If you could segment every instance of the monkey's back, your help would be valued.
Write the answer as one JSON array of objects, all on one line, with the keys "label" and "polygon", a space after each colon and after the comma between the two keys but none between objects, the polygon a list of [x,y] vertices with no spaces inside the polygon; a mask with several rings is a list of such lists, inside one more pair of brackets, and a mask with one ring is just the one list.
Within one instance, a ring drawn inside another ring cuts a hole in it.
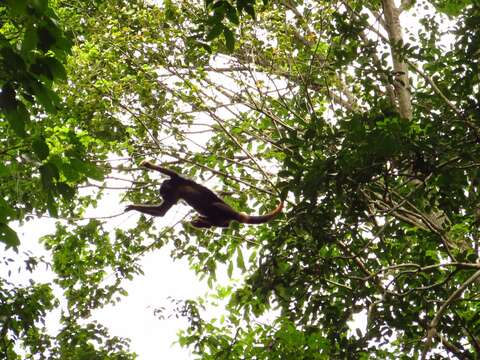
[{"label": "monkey's back", "polygon": [[[209,189],[204,186],[197,183],[191,180],[183,178],[180,187],[181,198],[185,201],[200,214],[206,216],[210,216],[218,211],[217,208],[211,205],[220,203],[226,205],[224,206],[230,207],[219,196]],[[218,216],[222,215],[220,212]]]}]

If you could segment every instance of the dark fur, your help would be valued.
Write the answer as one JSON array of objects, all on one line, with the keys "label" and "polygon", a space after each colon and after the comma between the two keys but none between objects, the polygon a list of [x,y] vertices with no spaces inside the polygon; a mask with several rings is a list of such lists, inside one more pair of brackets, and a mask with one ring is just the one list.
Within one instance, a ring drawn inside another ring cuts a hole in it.
[{"label": "dark fur", "polygon": [[266,222],[274,218],[282,209],[282,203],[274,210],[266,215],[258,216],[252,216],[238,212],[231,207],[213,192],[207,188],[170,170],[146,161],[142,161],[141,165],[167,175],[171,178],[164,181],[160,188],[160,194],[164,201],[159,205],[155,205],[133,204],[126,207],[125,211],[135,210],[147,214],[154,216],[164,216],[169,209],[181,199],[182,199],[200,214],[190,223],[197,228],[224,227],[228,227],[231,221],[235,220],[241,223],[254,224],[258,224]]}]

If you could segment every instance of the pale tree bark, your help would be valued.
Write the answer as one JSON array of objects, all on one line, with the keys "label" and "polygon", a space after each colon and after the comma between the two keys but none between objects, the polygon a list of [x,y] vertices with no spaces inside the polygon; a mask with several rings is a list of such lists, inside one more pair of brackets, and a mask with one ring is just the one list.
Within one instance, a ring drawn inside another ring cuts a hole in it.
[{"label": "pale tree bark", "polygon": [[388,34],[392,56],[394,75],[395,80],[394,85],[397,98],[399,111],[401,116],[406,119],[412,119],[412,109],[409,85],[408,67],[406,63],[399,54],[399,50],[403,45],[403,39],[402,30],[399,17],[400,12],[393,0],[382,0],[386,27]]}]

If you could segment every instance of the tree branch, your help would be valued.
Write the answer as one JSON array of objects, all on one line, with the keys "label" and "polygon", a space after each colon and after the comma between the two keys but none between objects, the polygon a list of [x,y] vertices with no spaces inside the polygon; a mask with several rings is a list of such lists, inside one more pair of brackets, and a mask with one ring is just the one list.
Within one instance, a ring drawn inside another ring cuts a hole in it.
[{"label": "tree branch", "polygon": [[430,323],[428,327],[427,333],[427,337],[422,355],[422,360],[426,359],[426,356],[431,347],[432,343],[432,338],[437,335],[437,327],[444,313],[450,304],[459,297],[468,286],[479,278],[480,278],[480,269],[468,279],[456,290],[452,293],[449,297],[442,305]]},{"label": "tree branch", "polygon": [[394,75],[396,79],[394,86],[397,94],[400,114],[404,119],[412,119],[412,109],[408,71],[407,65],[406,63],[399,54],[399,51],[403,45],[403,39],[399,16],[399,11],[395,5],[394,0],[382,0],[382,4],[385,17],[386,29],[388,34],[393,63]]}]

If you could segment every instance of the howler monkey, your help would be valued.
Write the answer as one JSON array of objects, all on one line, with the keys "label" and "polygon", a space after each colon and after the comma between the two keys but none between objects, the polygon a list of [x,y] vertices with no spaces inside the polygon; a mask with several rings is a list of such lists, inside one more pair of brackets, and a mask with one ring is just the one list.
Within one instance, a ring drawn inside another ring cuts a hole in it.
[{"label": "howler monkey", "polygon": [[126,207],[125,211],[135,210],[147,214],[154,216],[164,216],[169,209],[181,199],[182,199],[200,214],[192,220],[191,224],[195,227],[199,228],[222,227],[228,227],[231,221],[235,220],[241,223],[252,224],[258,224],[267,222],[277,216],[281,212],[283,205],[282,201],[276,209],[267,214],[259,216],[253,216],[236,211],[213,192],[207,188],[195,182],[180,175],[173,171],[144,160],[140,165],[152,170],[156,170],[170,177],[170,179],[164,181],[160,188],[160,194],[164,201],[159,205],[131,204]]}]

